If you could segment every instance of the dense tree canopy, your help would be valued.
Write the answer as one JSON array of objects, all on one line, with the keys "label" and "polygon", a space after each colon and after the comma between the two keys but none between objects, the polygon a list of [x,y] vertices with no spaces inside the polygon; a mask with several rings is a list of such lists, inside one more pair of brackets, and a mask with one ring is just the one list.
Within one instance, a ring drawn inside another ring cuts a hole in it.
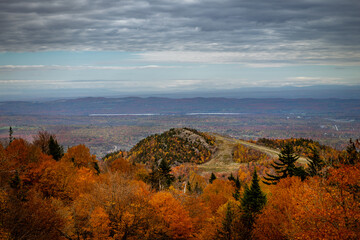
[{"label": "dense tree canopy", "polygon": [[99,162],[84,144],[68,148],[65,154],[59,159],[49,152],[48,136],[44,134],[32,143],[18,137],[6,146],[0,145],[0,239],[53,239],[57,240],[74,239],[86,240],[93,239],[218,239],[360,239],[360,164],[357,158],[358,147],[355,140],[341,154],[341,158],[331,162],[322,155],[320,159],[315,150],[305,171],[310,175],[305,179],[299,178],[295,163],[297,158],[291,148],[284,148],[279,157],[278,164],[269,165],[270,169],[278,170],[270,180],[278,184],[272,185],[265,185],[260,181],[262,173],[267,170],[266,163],[248,163],[240,166],[239,174],[224,172],[215,172],[210,183],[210,173],[201,172],[195,163],[186,163],[175,166],[170,165],[167,158],[159,159],[148,166],[133,160],[131,153],[123,151],[110,154]]}]

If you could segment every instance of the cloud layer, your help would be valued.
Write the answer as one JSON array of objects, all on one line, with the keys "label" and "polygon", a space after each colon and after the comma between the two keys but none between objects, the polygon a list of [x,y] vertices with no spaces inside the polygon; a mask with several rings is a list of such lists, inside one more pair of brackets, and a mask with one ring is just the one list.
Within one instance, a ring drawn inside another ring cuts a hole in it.
[{"label": "cloud layer", "polygon": [[59,65],[0,65],[0,72],[3,71],[25,71],[34,70],[38,71],[39,70],[43,71],[54,70],[108,70],[129,70],[150,69],[166,69],[177,68],[180,66],[163,66],[155,65],[133,66],[81,66]]},{"label": "cloud layer", "polygon": [[[206,57],[223,62],[247,62],[251,64],[263,64],[269,62],[276,64],[294,63],[359,65],[360,59],[360,1],[356,0],[241,0],[189,0],[183,1],[161,0],[120,0],[65,0],[61,1],[47,0],[0,1],[0,51],[40,51],[69,50],[80,51],[93,50],[98,51],[157,52],[174,53],[185,52],[189,54],[173,59],[178,60],[203,62]],[[144,56],[155,61],[159,55]],[[206,51],[211,55],[201,55]]]}]

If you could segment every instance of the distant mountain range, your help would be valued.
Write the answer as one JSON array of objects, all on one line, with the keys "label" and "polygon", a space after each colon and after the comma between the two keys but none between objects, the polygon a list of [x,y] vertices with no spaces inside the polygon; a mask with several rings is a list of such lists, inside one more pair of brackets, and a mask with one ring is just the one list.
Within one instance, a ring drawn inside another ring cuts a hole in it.
[{"label": "distant mountain range", "polygon": [[304,98],[327,99],[328,98],[351,99],[360,99],[360,81],[359,84],[351,86],[343,85],[319,85],[298,87],[294,86],[272,87],[248,87],[225,89],[210,89],[205,86],[201,89],[197,89],[185,91],[175,89],[171,91],[161,92],[153,92],[149,90],[149,92],[119,92],[118,90],[98,89],[91,92],[87,89],[74,89],[70,88],[60,89],[50,89],[46,91],[41,89],[30,91],[23,91],[18,95],[8,94],[5,92],[0,93],[0,101],[20,101],[47,101],[61,99],[69,99],[89,97],[106,97],[113,98],[136,97],[151,97],[174,98],[188,98],[203,97],[210,98],[214,97],[237,98],[287,98],[291,99]]},{"label": "distant mountain range", "polygon": [[259,99],[247,98],[243,99],[231,98],[183,98],[179,99],[154,97],[145,98],[133,97],[117,98],[90,97],[86,98],[59,100],[41,102],[31,101],[12,101],[0,102],[0,115],[65,115],[69,116],[74,115],[80,116],[89,115],[93,116],[112,115],[123,115],[130,114],[139,115],[163,114],[167,115],[176,114],[201,115],[206,114],[290,114],[316,115],[352,117],[360,116],[360,100],[356,99],[289,99],[277,98]]},{"label": "distant mountain range", "polygon": [[192,91],[185,93],[182,92],[165,94],[161,94],[141,95],[144,97],[154,96],[159,97],[180,98],[203,97],[216,97],[239,98],[287,98],[291,99],[302,98],[306,98],[325,99],[329,98],[352,99],[360,99],[360,85],[351,86],[341,85],[315,85],[313,86],[297,87],[293,86],[275,87],[250,87],[233,89],[225,90],[219,90],[213,91],[206,89],[202,91]]}]

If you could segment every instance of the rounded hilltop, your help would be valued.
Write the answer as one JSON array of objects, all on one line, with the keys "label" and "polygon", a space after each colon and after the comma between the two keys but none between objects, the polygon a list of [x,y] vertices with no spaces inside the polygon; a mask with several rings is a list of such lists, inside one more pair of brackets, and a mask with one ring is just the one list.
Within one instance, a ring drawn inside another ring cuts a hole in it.
[{"label": "rounded hilltop", "polygon": [[151,165],[162,160],[166,160],[172,167],[186,162],[195,163],[203,163],[209,160],[215,151],[215,138],[208,134],[189,128],[173,128],[161,134],[155,134],[147,137],[136,144],[130,151],[130,158],[135,162]]}]

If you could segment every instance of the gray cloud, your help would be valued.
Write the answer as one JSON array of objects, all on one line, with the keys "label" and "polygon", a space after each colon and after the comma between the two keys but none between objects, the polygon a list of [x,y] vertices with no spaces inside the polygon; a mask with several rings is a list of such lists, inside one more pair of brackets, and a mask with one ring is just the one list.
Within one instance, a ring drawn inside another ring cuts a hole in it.
[{"label": "gray cloud", "polygon": [[16,71],[41,70],[129,70],[150,69],[165,69],[178,68],[181,66],[163,66],[155,65],[133,66],[80,66],[60,65],[0,65],[0,72],[3,71]]},{"label": "gray cloud", "polygon": [[[169,51],[236,52],[253,56],[249,61],[262,63],[267,61],[323,63],[358,63],[360,50],[360,1],[356,0],[244,0],[189,0],[185,1],[157,0],[150,1],[144,0],[106,0],[65,0],[61,1],[41,0],[14,0],[10,1],[0,1],[0,51],[82,50],[156,51]],[[263,54],[275,55],[272,59],[262,59]]]}]

